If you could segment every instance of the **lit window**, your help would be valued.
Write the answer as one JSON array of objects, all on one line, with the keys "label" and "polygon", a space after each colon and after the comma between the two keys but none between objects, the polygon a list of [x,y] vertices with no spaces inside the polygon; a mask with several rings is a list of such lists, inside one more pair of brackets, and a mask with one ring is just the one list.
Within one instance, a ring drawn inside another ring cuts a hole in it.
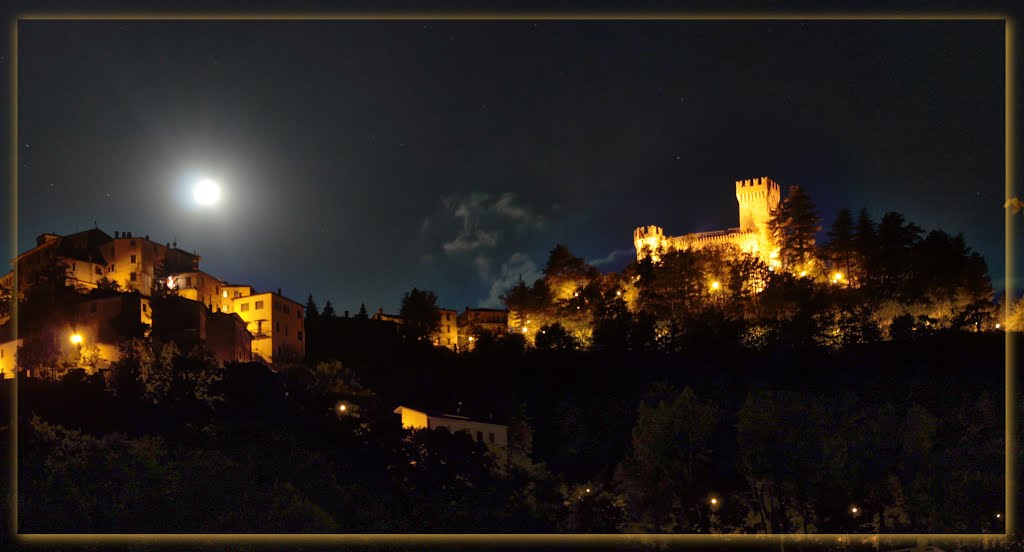
[{"label": "lit window", "polygon": [[224,290],[222,294],[222,297],[227,298],[228,296],[228,291],[226,290]]},{"label": "lit window", "polygon": [[255,310],[259,310],[263,308],[263,301],[256,301],[254,307]]},{"label": "lit window", "polygon": [[243,303],[242,302],[240,311],[244,312],[249,310],[249,304],[247,303]]}]

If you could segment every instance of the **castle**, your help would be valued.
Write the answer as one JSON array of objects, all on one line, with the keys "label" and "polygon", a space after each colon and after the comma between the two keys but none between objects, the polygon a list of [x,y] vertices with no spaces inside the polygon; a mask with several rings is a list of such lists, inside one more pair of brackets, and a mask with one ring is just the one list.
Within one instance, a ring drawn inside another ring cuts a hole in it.
[{"label": "castle", "polygon": [[634,244],[636,248],[638,261],[649,257],[655,262],[660,261],[660,254],[676,250],[698,249],[709,246],[728,245],[735,245],[742,251],[755,254],[770,266],[778,266],[778,247],[772,241],[768,233],[767,224],[773,210],[777,209],[780,201],[780,186],[768,177],[735,181],[735,188],[739,211],[739,227],[726,230],[685,234],[681,236],[665,236],[663,228],[654,225],[637,227],[634,231]]}]

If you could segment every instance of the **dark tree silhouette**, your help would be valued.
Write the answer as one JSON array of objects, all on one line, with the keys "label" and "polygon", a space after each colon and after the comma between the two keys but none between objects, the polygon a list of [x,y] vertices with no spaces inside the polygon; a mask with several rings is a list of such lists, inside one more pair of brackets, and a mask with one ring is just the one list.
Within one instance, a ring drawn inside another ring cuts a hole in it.
[{"label": "dark tree silhouette", "polygon": [[768,224],[769,233],[780,247],[780,255],[784,270],[793,270],[804,265],[814,257],[815,235],[821,228],[821,220],[811,199],[801,187],[795,185],[790,187],[786,197],[772,214]]}]

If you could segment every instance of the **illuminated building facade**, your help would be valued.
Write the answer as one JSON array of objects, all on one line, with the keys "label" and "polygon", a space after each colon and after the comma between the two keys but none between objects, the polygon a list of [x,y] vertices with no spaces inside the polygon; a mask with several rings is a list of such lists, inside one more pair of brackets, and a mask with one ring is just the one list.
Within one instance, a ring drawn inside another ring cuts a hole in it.
[{"label": "illuminated building facade", "polygon": [[635,229],[633,239],[639,261],[649,257],[657,263],[660,259],[660,254],[676,250],[698,249],[709,246],[722,245],[735,245],[742,251],[756,255],[770,265],[777,266],[778,247],[770,239],[767,226],[773,210],[777,209],[780,201],[780,186],[768,177],[735,181],[735,189],[739,214],[739,227],[726,230],[686,234],[681,236],[665,236],[663,228],[656,226],[642,226]]},{"label": "illuminated building facade", "polygon": [[435,410],[417,409],[404,406],[399,406],[393,411],[401,416],[402,427],[406,429],[428,429],[445,428],[452,433],[465,432],[474,440],[487,446],[490,451],[502,458],[507,454],[508,438],[508,426],[491,422],[484,422],[472,419],[458,413],[454,414],[443,413]]},{"label": "illuminated building facade", "polygon": [[271,363],[283,361],[296,362],[304,358],[305,348],[304,305],[284,297],[279,289],[277,293],[253,293],[253,288],[246,286],[228,286],[229,295],[237,295],[231,299],[231,312],[237,314],[247,325],[248,330],[252,335],[252,346],[253,360]]},{"label": "illuminated building facade", "polygon": [[[448,348],[452,350],[458,350],[458,322],[457,311],[449,309],[439,308],[439,323],[438,330],[431,335],[431,341],[433,345]],[[373,320],[393,323],[401,325],[405,322],[403,317],[399,315],[389,314],[383,312],[381,307],[372,317]]]},{"label": "illuminated building facade", "polygon": [[509,332],[509,311],[502,309],[489,309],[483,308],[471,309],[467,306],[465,311],[457,316],[457,339],[460,350],[468,350],[473,348],[476,339],[483,330],[498,336]]},{"label": "illuminated building facade", "polygon": [[[184,344],[203,342],[221,361],[301,361],[305,355],[304,306],[277,293],[259,293],[250,286],[229,284],[199,269],[200,256],[177,248],[177,243],[161,244],[129,232],[115,232],[113,237],[97,228],[65,236],[44,233],[37,238],[35,247],[17,257],[12,263],[19,269],[0,276],[0,287],[18,291],[20,298],[35,282],[38,274],[49,266],[63,266],[67,275],[67,283],[81,292],[93,291],[104,278],[130,293],[80,300],[74,317],[59,327],[46,328],[27,338],[52,342],[52,346],[62,350],[68,348],[70,335],[77,335],[81,345],[98,349],[102,365],[118,360],[115,343],[123,337],[123,329],[134,323],[153,324],[150,300],[159,283],[175,293],[161,333]],[[13,334],[3,339],[0,349],[0,370],[4,377],[13,377],[15,353],[25,339],[13,340]],[[0,324],[10,334],[11,328],[3,326],[10,319],[4,316]]]}]

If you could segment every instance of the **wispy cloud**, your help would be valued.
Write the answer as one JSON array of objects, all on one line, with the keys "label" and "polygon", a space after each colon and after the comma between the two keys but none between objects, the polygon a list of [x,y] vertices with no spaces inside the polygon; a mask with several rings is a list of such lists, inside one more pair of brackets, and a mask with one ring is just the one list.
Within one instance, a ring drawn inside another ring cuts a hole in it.
[{"label": "wispy cloud", "polygon": [[488,279],[491,283],[489,295],[478,302],[478,307],[489,308],[502,308],[502,303],[500,297],[509,289],[515,286],[521,278],[526,282],[531,283],[542,276],[535,262],[524,253],[516,252],[503,262],[496,274],[488,274]]},{"label": "wispy cloud", "polygon": [[544,221],[543,217],[537,213],[533,213],[522,206],[516,204],[516,194],[509,192],[503,194],[495,203],[493,207],[495,212],[507,218],[518,221],[525,226],[533,227],[539,229],[543,227]]},{"label": "wispy cloud", "polygon": [[[441,244],[443,251],[449,255],[465,254],[497,246],[508,221],[514,221],[518,230],[539,229],[545,224],[543,217],[517,202],[516,194],[508,192],[495,199],[489,194],[475,192],[466,197],[458,198],[452,196],[444,198],[443,203],[445,209],[460,225],[455,237]],[[420,230],[424,231],[433,223],[428,217]]]},{"label": "wispy cloud", "polygon": [[621,249],[612,251],[604,257],[596,259],[587,259],[588,264],[596,267],[609,264],[616,260],[617,258],[635,255],[635,250],[631,249]]}]

